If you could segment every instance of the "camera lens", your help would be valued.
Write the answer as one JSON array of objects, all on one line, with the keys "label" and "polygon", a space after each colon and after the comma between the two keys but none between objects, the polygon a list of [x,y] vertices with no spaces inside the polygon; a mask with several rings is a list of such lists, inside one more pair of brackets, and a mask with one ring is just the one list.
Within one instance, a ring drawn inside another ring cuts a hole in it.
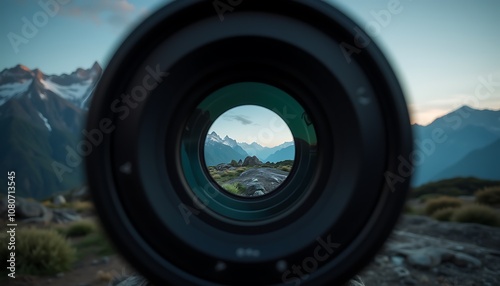
[{"label": "camera lens", "polygon": [[[400,213],[407,193],[409,178],[397,179],[400,157],[407,158],[411,150],[411,132],[405,101],[394,73],[374,42],[359,48],[359,38],[370,39],[349,18],[322,1],[209,1],[188,0],[172,2],[161,9],[134,30],[115,53],[96,89],[89,113],[88,130],[99,129],[103,135],[102,143],[87,157],[87,175],[98,213],[111,238],[128,261],[155,284],[188,285],[336,285],[346,281],[375,254],[390,233]],[[264,148],[269,153],[257,153],[248,146]]]}]

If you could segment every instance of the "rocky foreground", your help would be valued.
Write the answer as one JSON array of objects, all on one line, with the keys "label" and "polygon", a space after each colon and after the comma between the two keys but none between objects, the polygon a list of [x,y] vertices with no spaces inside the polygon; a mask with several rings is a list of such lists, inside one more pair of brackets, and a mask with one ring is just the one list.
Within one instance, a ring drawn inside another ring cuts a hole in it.
[{"label": "rocky foreground", "polygon": [[255,169],[250,169],[242,173],[237,177],[227,182],[231,184],[240,183],[245,187],[245,191],[240,195],[245,196],[258,196],[266,194],[274,190],[283,183],[283,182],[287,177],[289,173],[278,169],[272,168],[253,168]]},{"label": "rocky foreground", "polygon": [[[500,285],[500,228],[468,223],[440,222],[424,216],[403,215],[399,223],[384,246],[370,264],[358,274],[366,286],[418,285],[463,286],[495,286]],[[56,209],[48,208],[37,202],[18,198],[16,209],[20,220],[29,223],[56,223],[63,224],[78,220],[80,216],[72,210],[61,208]],[[19,280],[17,285],[45,285],[49,280],[51,285],[103,285],[92,281],[96,281],[94,277],[96,272],[94,263],[84,264],[57,278],[38,277],[26,284]],[[255,186],[254,192],[259,191],[259,183],[266,192],[268,187],[278,183],[283,174],[278,169],[272,172],[255,169],[250,169],[243,173],[239,180]],[[137,276],[129,276],[125,275],[114,281],[113,285],[125,286],[138,285],[149,285],[146,281]],[[114,271],[120,273],[122,269],[127,268],[123,262],[117,262],[109,265],[106,271]],[[0,200],[0,213],[5,213],[6,205],[4,200]],[[246,180],[258,176],[258,172],[262,172],[263,177],[256,181]],[[115,262],[118,257],[114,255],[107,259]],[[55,199],[54,204],[65,203]],[[351,284],[357,286],[363,284]]]},{"label": "rocky foreground", "polygon": [[[423,216],[404,215],[383,248],[373,260],[359,275],[344,286],[391,286],[408,285],[449,286],[500,286],[500,228],[489,227],[476,224],[470,224],[447,222],[439,222]],[[140,276],[129,276],[116,281],[112,285],[123,286],[151,285]]]},{"label": "rocky foreground", "polygon": [[491,227],[474,224],[447,222],[439,222],[427,217],[422,216],[404,215],[383,248],[375,258],[373,262],[359,274],[366,286],[403,285],[410,285],[489,286],[500,285],[500,228]]}]

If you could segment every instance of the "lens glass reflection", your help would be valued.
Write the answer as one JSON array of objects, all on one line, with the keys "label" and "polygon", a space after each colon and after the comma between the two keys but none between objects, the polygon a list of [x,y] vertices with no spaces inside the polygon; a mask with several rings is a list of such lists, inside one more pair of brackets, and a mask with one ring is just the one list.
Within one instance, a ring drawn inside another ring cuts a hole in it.
[{"label": "lens glass reflection", "polygon": [[245,197],[258,197],[269,193],[277,189],[287,178],[292,168],[295,157],[295,146],[292,134],[289,127],[279,115],[269,109],[255,105],[243,105],[228,110],[219,116],[211,126],[207,134],[204,147],[205,164],[211,177],[224,190],[235,195]]}]

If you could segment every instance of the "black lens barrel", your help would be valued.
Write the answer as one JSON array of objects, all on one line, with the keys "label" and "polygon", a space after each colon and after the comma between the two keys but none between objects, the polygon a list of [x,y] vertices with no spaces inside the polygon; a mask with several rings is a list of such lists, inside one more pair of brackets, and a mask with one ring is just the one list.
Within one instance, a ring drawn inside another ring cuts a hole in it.
[{"label": "black lens barrel", "polygon": [[[134,30],[115,53],[96,89],[88,117],[87,130],[102,130],[103,140],[86,159],[88,179],[98,213],[110,237],[127,260],[156,285],[338,285],[348,279],[370,260],[389,235],[400,214],[407,194],[410,177],[398,173],[399,158],[408,158],[413,145],[408,113],[402,90],[388,62],[374,43],[360,46],[359,37],[367,38],[348,17],[322,1],[259,0],[245,1],[217,1],[183,0],[170,3],[151,16]],[[233,107],[246,104],[255,104],[276,111],[292,129],[297,151],[294,169],[281,189],[275,193],[251,200],[232,196],[219,192],[204,170],[202,146],[208,128],[218,114]]]}]

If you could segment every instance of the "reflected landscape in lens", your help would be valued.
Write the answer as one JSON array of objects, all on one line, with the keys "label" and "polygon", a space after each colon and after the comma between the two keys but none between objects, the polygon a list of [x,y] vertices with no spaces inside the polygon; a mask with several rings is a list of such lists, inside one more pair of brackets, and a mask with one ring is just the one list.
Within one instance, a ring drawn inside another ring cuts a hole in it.
[{"label": "reflected landscape in lens", "polygon": [[295,157],[295,146],[292,134],[288,126],[278,114],[266,108],[254,105],[244,105],[230,109],[217,118],[210,128],[206,137],[204,149],[205,164],[212,179],[224,190],[235,195],[246,197],[258,197],[269,193],[281,186],[288,176],[292,168]]}]

